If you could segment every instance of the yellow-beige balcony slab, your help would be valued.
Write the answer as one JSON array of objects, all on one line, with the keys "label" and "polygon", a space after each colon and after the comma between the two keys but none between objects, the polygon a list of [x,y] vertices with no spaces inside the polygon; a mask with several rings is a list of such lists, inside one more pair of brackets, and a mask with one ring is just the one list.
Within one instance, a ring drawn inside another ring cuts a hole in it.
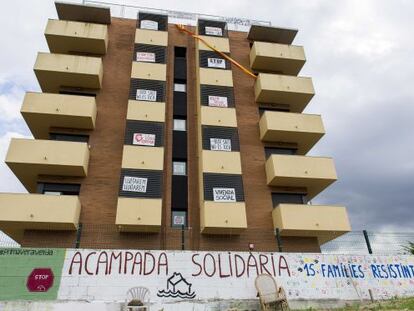
[{"label": "yellow-beige balcony slab", "polygon": [[12,138],[7,154],[5,162],[29,192],[35,192],[38,175],[66,176],[79,177],[84,177],[87,175],[89,158],[89,149],[87,144],[83,142],[76,142],[45,140],[22,139]]},{"label": "yellow-beige balcony slab", "polygon": [[139,120],[144,121],[161,122],[165,122],[165,102],[150,102],[133,100],[129,100],[128,103],[127,120]]},{"label": "yellow-beige balcony slab", "polygon": [[107,25],[81,22],[58,20],[49,19],[45,31],[45,37],[51,53],[60,53],[64,54],[81,53],[103,55],[107,52],[108,38],[108,34]]},{"label": "yellow-beige balcony slab", "polygon": [[277,43],[286,44],[291,44],[293,41],[298,31],[298,30],[294,29],[266,26],[256,25],[252,25],[247,36],[248,40],[255,41],[260,41]]},{"label": "yellow-beige balcony slab", "polygon": [[119,197],[118,201],[116,217],[116,224],[119,230],[125,232],[156,232],[160,230],[161,226],[162,203],[162,199],[134,198],[127,198]]},{"label": "yellow-beige balcony slab", "polygon": [[204,201],[201,211],[201,232],[204,234],[239,234],[247,228],[246,208],[244,202],[237,202],[227,203],[208,201]]},{"label": "yellow-beige balcony slab", "polygon": [[212,173],[235,174],[241,174],[241,164],[240,153],[238,152],[214,151],[208,150],[202,150],[202,167],[204,173]]},{"label": "yellow-beige balcony slab", "polygon": [[199,71],[199,78],[200,84],[207,85],[211,85],[226,86],[231,87],[233,86],[232,71],[230,70],[222,70],[207,68],[200,68]]},{"label": "yellow-beige balcony slab", "polygon": [[78,196],[68,195],[52,195],[34,194],[12,193],[0,193],[0,229],[14,237],[26,229],[35,230],[76,230],[78,227],[81,205]]},{"label": "yellow-beige balcony slab", "polygon": [[298,236],[317,237],[320,244],[330,241],[352,230],[351,228],[347,212],[345,207],[341,206],[311,205],[289,204],[279,204],[273,209],[272,213],[274,228],[279,228],[281,236]]},{"label": "yellow-beige balcony slab", "polygon": [[311,78],[305,77],[301,77],[263,73],[259,73],[255,85],[255,100],[259,103],[266,103],[285,104],[289,105],[291,112],[302,112],[315,94]]},{"label": "yellow-beige balcony slab", "polygon": [[[204,40],[211,46],[220,51],[224,53],[230,53],[230,49],[229,40],[228,38],[218,37],[206,36],[200,35],[199,37]],[[204,50],[211,51],[211,48],[204,44],[202,41],[198,41],[198,49],[200,50]]]},{"label": "yellow-beige balcony slab", "polygon": [[111,19],[110,8],[104,6],[79,4],[75,3],[60,2],[56,1],[55,4],[56,9],[59,19],[64,20],[76,21],[93,23],[106,24],[111,24]]},{"label": "yellow-beige balcony slab", "polygon": [[163,170],[164,158],[164,147],[152,147],[142,146],[128,145],[124,145],[123,151],[122,164],[122,168],[136,169],[159,170]]},{"label": "yellow-beige balcony slab", "polygon": [[331,158],[323,157],[315,157],[291,155],[284,155],[274,154],[268,158],[265,165],[266,169],[267,183],[269,186],[292,187],[303,187],[307,189],[307,195],[310,200],[331,184],[337,180],[336,172],[333,160]]},{"label": "yellow-beige balcony slab", "polygon": [[298,148],[297,154],[302,155],[306,154],[321,138],[326,133],[323,125],[321,115],[290,113],[268,110],[263,113],[259,122],[260,132],[260,139],[265,142],[273,142],[296,143]]},{"label": "yellow-beige balcony slab", "polygon": [[165,81],[166,79],[166,64],[152,63],[133,62],[132,65],[132,69],[131,76],[132,78],[152,80]]},{"label": "yellow-beige balcony slab", "polygon": [[201,124],[206,125],[214,126],[237,127],[237,123],[236,114],[235,108],[223,108],[203,106],[201,108]]},{"label": "yellow-beige balcony slab", "polygon": [[164,31],[141,29],[137,28],[135,34],[135,43],[138,44],[156,45],[161,46],[167,46],[168,44],[168,32]]},{"label": "yellow-beige balcony slab", "polygon": [[305,63],[306,59],[303,47],[299,46],[262,42],[254,42],[250,52],[250,65],[253,70],[263,72],[276,72],[287,75],[297,75],[300,71]]},{"label": "yellow-beige balcony slab", "polygon": [[40,139],[49,139],[49,128],[56,127],[91,130],[95,128],[95,123],[97,111],[95,98],[88,96],[66,95],[61,94],[28,92],[25,96],[21,110],[22,115],[35,138]]},{"label": "yellow-beige balcony slab", "polygon": [[103,71],[103,66],[101,58],[97,57],[84,56],[60,54],[46,53],[38,53],[38,55],[34,67],[34,71],[40,86],[43,92],[58,93],[61,87],[66,87],[90,89],[100,89],[102,85]]}]

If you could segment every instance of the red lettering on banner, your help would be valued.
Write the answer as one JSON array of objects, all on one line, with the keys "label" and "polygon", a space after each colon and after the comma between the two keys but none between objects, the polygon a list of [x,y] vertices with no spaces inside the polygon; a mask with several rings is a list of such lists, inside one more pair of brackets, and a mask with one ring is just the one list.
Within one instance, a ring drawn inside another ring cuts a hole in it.
[{"label": "red lettering on banner", "polygon": [[[137,252],[134,257],[134,261],[132,269],[131,274],[133,274],[135,273],[135,269],[136,265],[139,265],[139,275],[143,274],[142,273],[142,256],[140,252]],[[136,259],[139,257],[139,260]]]},{"label": "red lettering on banner", "polygon": [[194,274],[193,272],[192,276],[199,276],[202,272],[203,270],[201,264],[200,264],[197,262],[195,260],[196,257],[200,255],[198,254],[193,254],[192,257],[192,262],[199,267],[199,272]]},{"label": "red lettering on banner", "polygon": [[113,260],[117,260],[119,257],[118,266],[118,273],[121,274],[122,268],[122,252],[120,252],[116,255],[115,256],[115,252],[111,252],[109,264],[109,274],[113,273],[112,272],[112,264]]},{"label": "red lettering on banner", "polygon": [[[206,276],[211,277],[215,274],[216,270],[216,263],[214,257],[209,253],[207,253],[204,257],[203,263],[204,269],[204,273],[205,271]],[[211,259],[212,264],[213,268],[213,270],[211,274],[210,275],[207,271],[206,259],[208,255]]]},{"label": "red lettering on banner", "polygon": [[[244,260],[240,255],[236,254],[234,255],[235,265],[236,277],[240,277],[244,274],[245,270],[246,269]],[[239,273],[238,267],[238,263],[237,258],[239,258],[243,264],[243,269],[241,273]]]},{"label": "red lettering on banner", "polygon": [[[259,254],[260,273],[266,273],[270,275],[273,275],[267,270],[266,265],[267,264],[269,260],[267,256],[262,254]],[[263,260],[264,258],[265,260],[265,261]]]},{"label": "red lettering on banner", "polygon": [[[98,258],[96,270],[95,274],[98,275],[99,273],[99,269],[101,264],[105,264],[105,275],[109,274],[108,273],[108,255],[106,251],[104,251],[100,253]],[[103,259],[100,258],[104,257],[103,258]]]},{"label": "red lettering on banner", "polygon": [[[152,273],[155,269],[155,257],[150,253],[146,252],[144,255],[144,275],[148,275]],[[152,269],[149,271],[150,272],[146,271],[147,265],[148,260],[147,262],[148,255],[152,260]]]},{"label": "red lettering on banner", "polygon": [[[82,267],[82,256],[80,252],[76,252],[72,258],[69,270],[69,275],[72,275],[73,267],[74,264],[79,264],[79,267],[78,274],[81,275]],[[78,260],[77,261],[75,260],[78,256]]]},{"label": "red lettering on banner", "polygon": [[251,254],[250,253],[247,262],[247,275],[249,278],[250,274],[250,267],[256,269],[256,275],[258,275],[259,274],[258,269],[257,261],[255,257]]}]

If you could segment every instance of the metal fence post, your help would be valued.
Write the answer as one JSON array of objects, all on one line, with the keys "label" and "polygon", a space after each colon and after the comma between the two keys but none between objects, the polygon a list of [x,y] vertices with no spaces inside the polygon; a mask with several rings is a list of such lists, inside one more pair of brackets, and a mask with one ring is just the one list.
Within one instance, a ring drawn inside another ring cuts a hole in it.
[{"label": "metal fence post", "polygon": [[79,223],[76,235],[76,240],[75,247],[77,250],[80,246],[80,243],[82,231],[82,223]]},{"label": "metal fence post", "polygon": [[372,250],[368,234],[369,233],[365,230],[363,230],[363,232],[365,240],[368,250],[369,254],[372,254],[373,253]]},{"label": "metal fence post", "polygon": [[185,234],[184,229],[185,231],[185,227],[186,226],[182,225],[181,230],[181,249],[184,250],[185,250]]},{"label": "metal fence post", "polygon": [[278,251],[281,252],[283,251],[282,247],[282,243],[281,239],[280,232],[279,228],[276,228],[275,230],[277,242],[278,244]]}]

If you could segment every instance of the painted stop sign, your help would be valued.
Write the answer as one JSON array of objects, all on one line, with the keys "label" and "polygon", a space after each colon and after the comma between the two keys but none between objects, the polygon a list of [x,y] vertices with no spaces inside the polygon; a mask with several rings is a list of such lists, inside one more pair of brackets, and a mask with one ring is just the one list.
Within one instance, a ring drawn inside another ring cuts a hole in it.
[{"label": "painted stop sign", "polygon": [[35,268],[28,277],[27,282],[27,287],[30,292],[46,292],[53,286],[54,276],[53,271],[49,268]]}]

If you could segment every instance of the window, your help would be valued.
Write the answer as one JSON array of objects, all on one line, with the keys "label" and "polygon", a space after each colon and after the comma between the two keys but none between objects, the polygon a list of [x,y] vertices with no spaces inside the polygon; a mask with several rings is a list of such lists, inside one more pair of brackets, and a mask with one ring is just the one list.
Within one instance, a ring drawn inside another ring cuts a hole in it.
[{"label": "window", "polygon": [[296,154],[296,151],[298,150],[291,148],[287,148],[269,147],[265,147],[265,151],[266,159],[272,155],[273,154],[281,154],[292,155]]},{"label": "window", "polygon": [[180,161],[173,161],[173,175],[186,175],[186,162]]},{"label": "window", "polygon": [[182,119],[174,119],[174,128],[172,128],[176,131],[186,131],[186,120]]},{"label": "window", "polygon": [[273,207],[275,207],[279,204],[281,203],[294,204],[306,204],[306,194],[300,193],[272,193],[272,199]]},{"label": "window", "polygon": [[76,134],[66,134],[54,133],[50,133],[50,139],[53,140],[65,141],[82,142],[88,142],[89,138],[89,136],[88,135]]},{"label": "window", "polygon": [[45,183],[42,182],[37,184],[37,193],[39,193],[47,195],[79,195],[80,190],[80,186],[79,184],[75,184]]},{"label": "window", "polygon": [[182,83],[174,83],[174,91],[177,92],[186,92],[186,84]]},{"label": "window", "polygon": [[187,212],[185,211],[172,211],[172,227],[181,228],[182,226],[186,227],[187,225]]}]

